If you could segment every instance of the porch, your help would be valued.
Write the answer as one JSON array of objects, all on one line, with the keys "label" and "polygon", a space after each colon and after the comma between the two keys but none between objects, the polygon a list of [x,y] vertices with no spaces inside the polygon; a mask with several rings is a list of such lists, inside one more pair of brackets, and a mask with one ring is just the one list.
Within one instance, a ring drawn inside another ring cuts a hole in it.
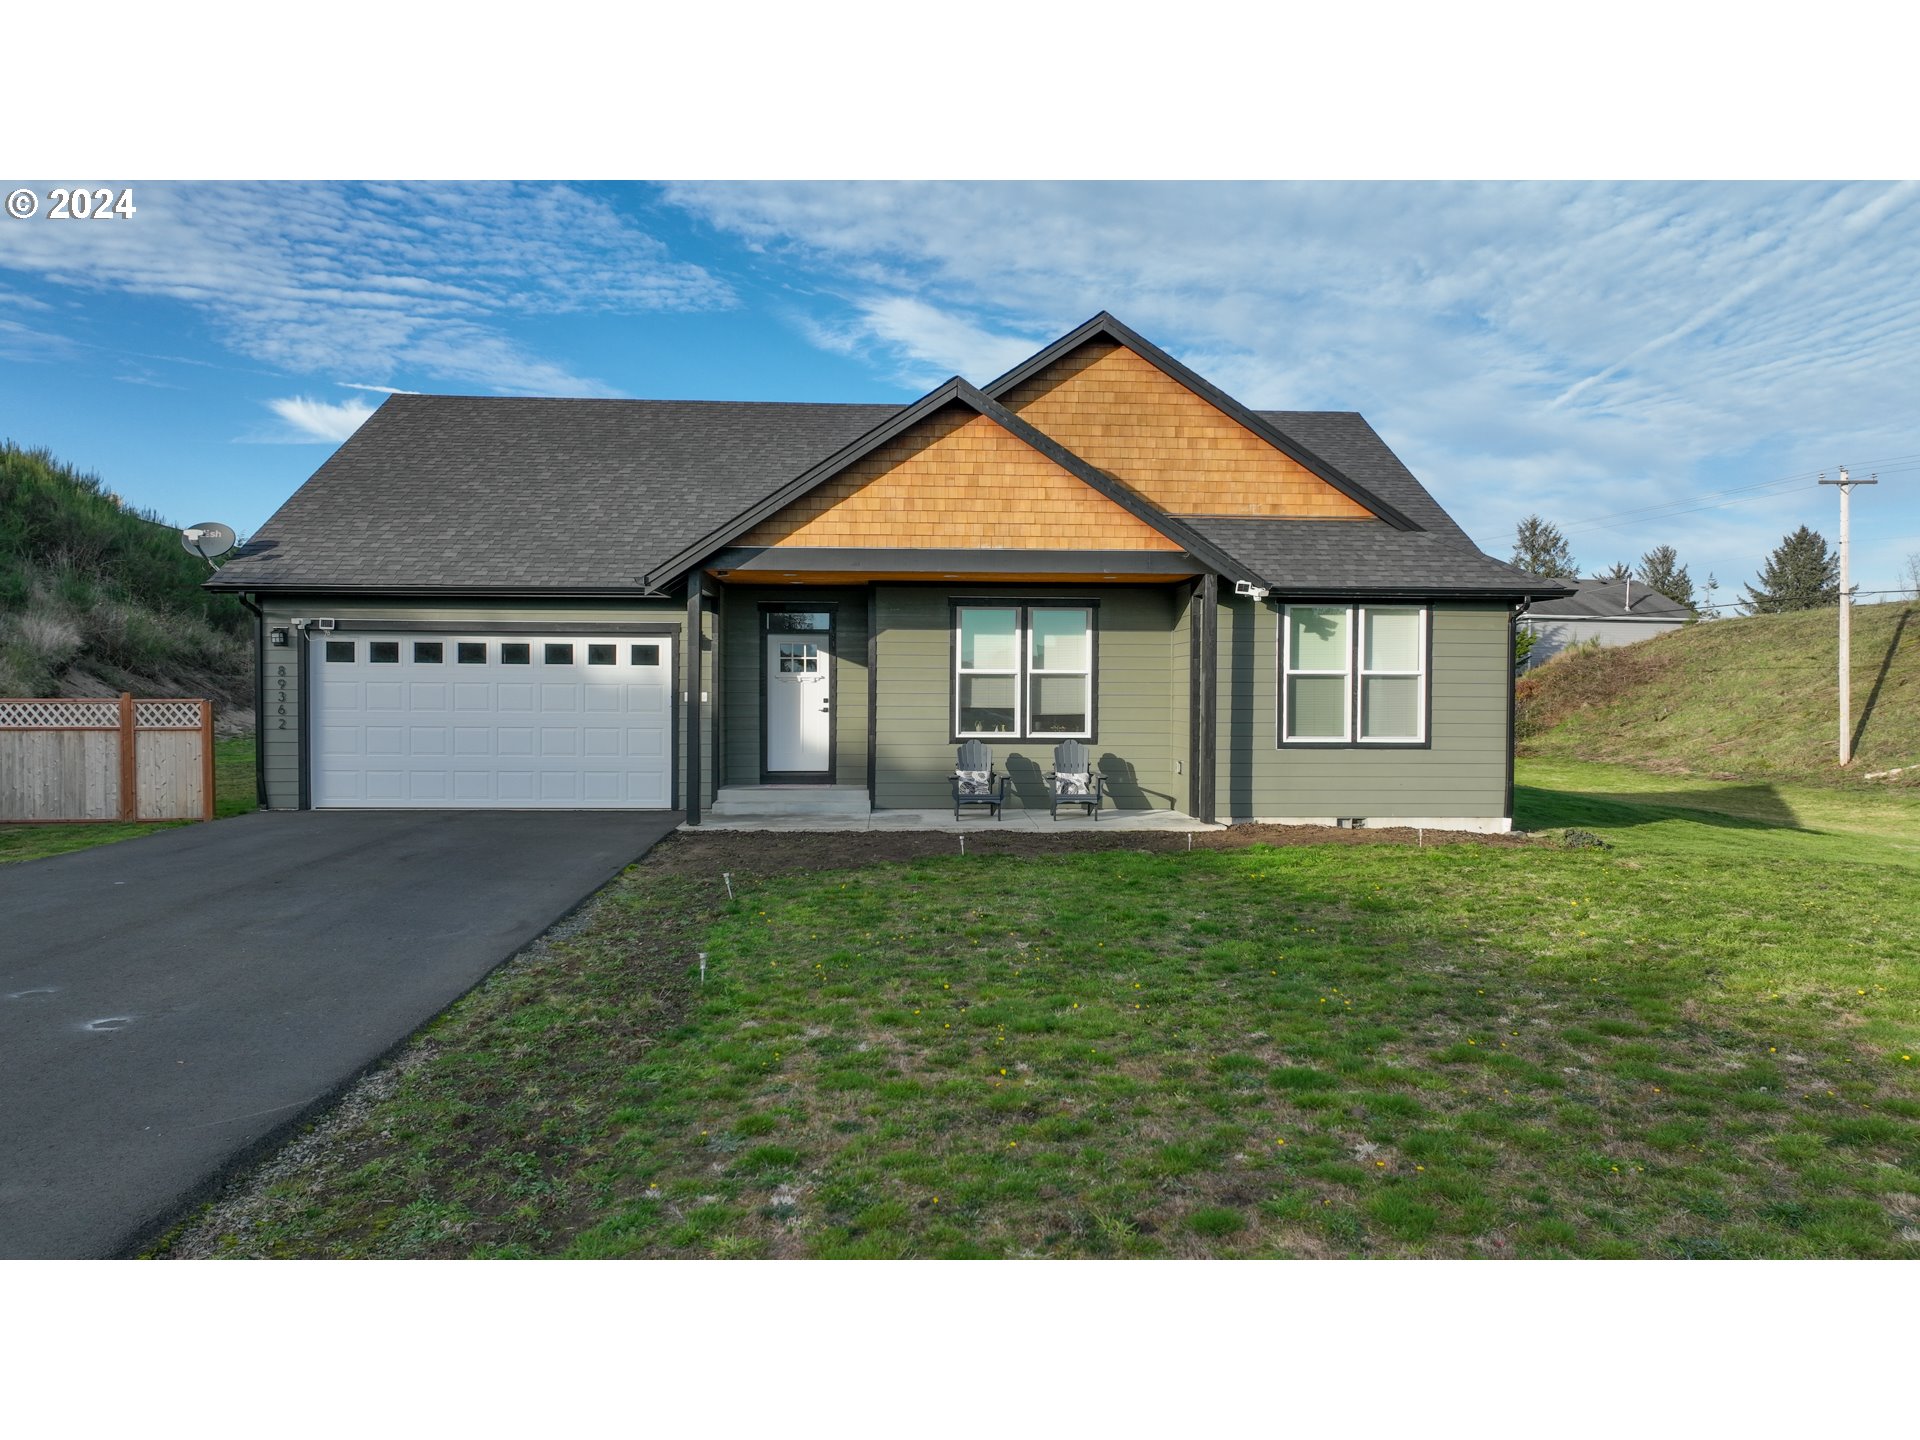
[{"label": "porch", "polygon": [[702,605],[706,636],[700,768],[707,782],[699,819],[704,825],[780,829],[959,828],[993,822],[971,813],[956,826],[946,799],[958,745],[982,737],[1009,783],[1006,826],[1092,826],[1091,820],[1049,817],[1044,778],[1061,737],[1081,739],[1106,785],[1107,807],[1098,824],[1183,829],[1190,825],[1191,671],[1188,643],[1190,583],[1186,577],[1136,576],[1094,584],[1048,584],[1026,575],[1018,585],[955,574],[920,583],[894,581],[756,584],[736,573],[711,588]]},{"label": "porch", "polygon": [[951,807],[871,809],[862,787],[771,785],[724,787],[698,827],[703,830],[825,832],[852,831],[919,831],[937,833],[995,832],[999,833],[1097,831],[1104,833],[1155,832],[1164,833],[1203,832],[1224,829],[1171,809],[1117,810],[1109,806],[1096,821],[1079,806],[1063,808],[1056,822],[1044,801],[1028,806],[1012,790],[999,820],[980,807],[964,810],[957,821]]}]

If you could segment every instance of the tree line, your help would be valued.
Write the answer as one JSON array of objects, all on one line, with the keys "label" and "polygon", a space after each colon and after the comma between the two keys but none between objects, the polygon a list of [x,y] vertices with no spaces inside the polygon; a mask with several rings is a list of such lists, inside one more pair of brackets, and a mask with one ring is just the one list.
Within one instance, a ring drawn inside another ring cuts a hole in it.
[{"label": "tree line", "polygon": [[[1758,585],[1746,585],[1742,604],[1750,614],[1781,613],[1838,604],[1839,596],[1839,559],[1824,537],[1804,525],[1782,539],[1759,570]],[[1642,555],[1637,569],[1621,562],[1595,572],[1591,578],[1612,581],[1634,580],[1699,615],[1702,610],[1715,608],[1713,598],[1720,585],[1710,573],[1700,595],[1672,545],[1659,545]],[[1511,563],[1518,568],[1546,578],[1577,579],[1580,574],[1564,534],[1550,522],[1533,513],[1518,523]]]}]

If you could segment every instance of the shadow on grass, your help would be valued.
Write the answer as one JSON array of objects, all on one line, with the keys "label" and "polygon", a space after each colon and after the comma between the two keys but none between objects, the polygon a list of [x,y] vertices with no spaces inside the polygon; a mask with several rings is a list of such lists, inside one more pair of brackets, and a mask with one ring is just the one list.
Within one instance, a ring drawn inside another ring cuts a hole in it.
[{"label": "shadow on grass", "polygon": [[1902,611],[1887,645],[1875,679],[1851,737],[1851,748],[1857,752],[1877,706],[1904,632],[1915,611],[1909,608]]},{"label": "shadow on grass", "polygon": [[1519,785],[1515,788],[1516,824],[1527,830],[1568,826],[1602,829],[1624,828],[1678,819],[1736,829],[1806,829],[1791,808],[1772,785],[1757,783],[1719,787],[1710,791],[1580,792]]}]

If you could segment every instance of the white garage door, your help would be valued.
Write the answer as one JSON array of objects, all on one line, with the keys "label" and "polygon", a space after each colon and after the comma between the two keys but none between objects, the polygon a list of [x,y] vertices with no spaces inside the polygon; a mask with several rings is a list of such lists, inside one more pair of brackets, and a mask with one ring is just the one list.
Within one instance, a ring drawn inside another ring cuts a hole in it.
[{"label": "white garage door", "polygon": [[312,804],[317,808],[667,808],[669,804],[674,659],[668,636],[599,635],[380,634],[354,632],[313,638]]}]

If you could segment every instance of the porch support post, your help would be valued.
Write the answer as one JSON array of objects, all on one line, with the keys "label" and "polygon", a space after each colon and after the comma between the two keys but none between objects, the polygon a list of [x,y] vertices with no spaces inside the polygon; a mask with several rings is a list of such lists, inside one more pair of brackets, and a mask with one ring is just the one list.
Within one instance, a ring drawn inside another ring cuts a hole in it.
[{"label": "porch support post", "polygon": [[1192,638],[1195,657],[1192,717],[1195,759],[1190,789],[1194,807],[1194,819],[1216,824],[1216,783],[1218,676],[1218,576],[1210,572],[1202,576],[1193,609],[1195,624]]},{"label": "porch support post", "polygon": [[703,684],[702,639],[705,578],[702,572],[695,570],[689,574],[687,582],[687,617],[684,635],[686,688],[685,710],[687,727],[686,824],[696,826],[701,823],[702,708],[701,697]]}]

